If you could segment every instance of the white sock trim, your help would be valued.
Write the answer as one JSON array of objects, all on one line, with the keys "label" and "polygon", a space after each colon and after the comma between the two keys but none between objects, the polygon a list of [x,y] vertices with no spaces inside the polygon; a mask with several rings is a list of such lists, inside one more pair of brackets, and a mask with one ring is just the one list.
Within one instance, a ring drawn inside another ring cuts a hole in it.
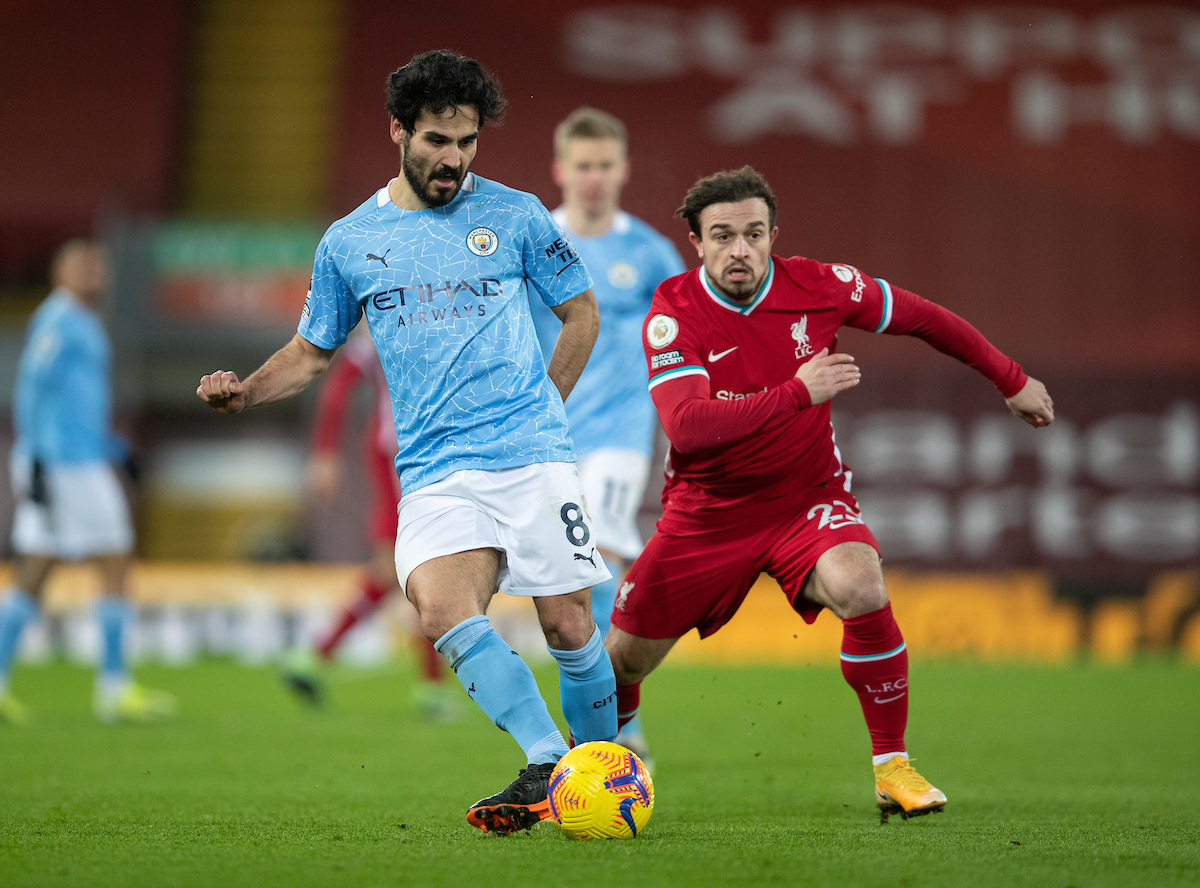
[{"label": "white sock trim", "polygon": [[906,642],[902,642],[899,646],[887,652],[865,655],[852,655],[844,653],[840,653],[840,659],[849,662],[874,662],[890,658],[898,655],[906,650]]},{"label": "white sock trim", "polygon": [[531,761],[551,755],[554,759],[560,758],[567,753],[568,748],[562,734],[557,730],[536,743],[526,751],[527,761]]},{"label": "white sock trim", "polygon": [[873,766],[884,764],[888,762],[893,758],[898,756],[908,761],[909,756],[905,750],[890,752],[872,756],[872,762]]}]

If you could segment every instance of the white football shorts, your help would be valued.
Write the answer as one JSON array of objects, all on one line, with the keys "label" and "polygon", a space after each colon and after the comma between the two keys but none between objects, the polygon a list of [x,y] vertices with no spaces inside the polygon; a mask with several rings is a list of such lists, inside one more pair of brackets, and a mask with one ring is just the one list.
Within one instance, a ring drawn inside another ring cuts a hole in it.
[{"label": "white football shorts", "polygon": [[597,552],[592,525],[575,464],[551,462],[495,471],[463,470],[414,492],[401,495],[395,557],[399,585],[405,590],[410,573],[419,565],[434,558],[480,548],[496,548],[502,553],[497,586],[509,595],[537,597],[566,594],[595,585],[612,577]]},{"label": "white football shorts", "polygon": [[13,549],[20,554],[75,560],[104,555],[125,554],[133,549],[134,535],[125,495],[111,466],[106,461],[75,464],[48,464],[44,466],[44,479],[49,502],[36,504],[31,498],[32,461],[14,453],[10,459],[10,475],[16,503],[11,539]]},{"label": "white football shorts", "polygon": [[594,538],[599,548],[616,554],[625,559],[634,560],[640,553],[644,545],[636,521],[642,503],[649,474],[650,459],[638,451],[621,448],[603,448],[587,454],[580,459],[578,465],[584,492],[594,519]]}]

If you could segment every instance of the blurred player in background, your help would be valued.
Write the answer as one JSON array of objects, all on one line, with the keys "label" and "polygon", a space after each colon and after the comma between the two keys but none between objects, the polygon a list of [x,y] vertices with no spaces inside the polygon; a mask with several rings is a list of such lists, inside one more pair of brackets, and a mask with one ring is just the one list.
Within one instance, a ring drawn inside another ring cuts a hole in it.
[{"label": "blurred player in background", "polygon": [[[324,380],[313,421],[313,446],[309,469],[309,492],[315,501],[327,501],[336,496],[343,479],[340,452],[341,438],[349,405],[360,386],[365,385],[370,389],[372,403],[364,435],[363,462],[371,487],[372,501],[368,517],[368,530],[373,546],[373,559],[360,577],[357,597],[340,611],[331,626],[317,638],[314,648],[303,647],[285,654],[282,671],[283,680],[305,701],[319,705],[325,689],[319,664],[330,662],[348,631],[374,614],[398,587],[394,552],[400,494],[394,459],[398,450],[390,398],[380,362],[369,335],[352,335],[333,363]],[[442,657],[424,636],[414,632],[412,638],[422,675],[414,690],[414,705],[423,717],[441,721],[454,720],[459,714],[458,702],[445,685]]]},{"label": "blurred player in background", "polygon": [[842,672],[859,697],[871,738],[877,802],[884,817],[893,811],[908,816],[943,810],[947,798],[912,768],[904,741],[908,703],[908,657],[885,590],[877,542],[862,519],[830,425],[831,398],[860,381],[852,356],[836,353],[836,335],[840,326],[915,336],[978,370],[997,386],[1011,412],[1037,428],[1051,423],[1054,409],[1044,386],[999,351],[966,321],[917,295],[865,275],[852,266],[773,256],[770,250],[777,234],[775,198],[765,178],[749,167],[698,180],[677,213],[687,220],[702,268],[662,283],[643,331],[651,394],[671,443],[663,518],[620,590],[607,643],[617,675],[619,719],[636,714],[640,684],[681,636],[695,627],[703,638],[717,631],[735,613],[761,571],[778,580],[794,609],[809,623],[826,606],[843,621]]},{"label": "blurred player in background", "polygon": [[[618,118],[597,109],[582,107],[572,112],[555,130],[553,176],[562,193],[562,205],[553,212],[589,271],[601,316],[601,328],[589,360],[565,407],[584,492],[593,520],[593,542],[614,578],[592,588],[592,613],[597,626],[606,635],[617,588],[630,561],[640,553],[643,544],[636,521],[648,478],[657,420],[646,388],[639,334],[656,287],[664,279],[683,272],[686,267],[671,242],[641,220],[619,209],[621,192],[630,179],[626,128]],[[544,357],[551,355],[562,324],[539,298],[530,302]],[[617,739],[652,765],[639,718],[624,727]]]},{"label": "blurred player in background", "polygon": [[[396,547],[397,579],[421,616],[422,631],[448,660],[473,701],[521,746],[528,764],[507,788],[468,807],[468,823],[504,835],[549,817],[548,777],[567,748],[527,665],[491,626],[484,612],[496,590],[533,598],[551,655],[557,660],[563,713],[577,741],[612,739],[617,733],[612,665],[591,615],[589,587],[611,577],[595,552],[563,406],[590,354],[600,322],[590,277],[562,230],[536,198],[469,173],[482,124],[501,116],[506,105],[497,81],[476,62],[445,50],[418,55],[388,78],[389,134],[400,150],[401,174],[328,230],[317,250],[312,284],[295,338],[244,382],[222,370],[203,377],[196,393],[218,412],[231,413],[295,395],[321,373],[364,314],[388,381],[399,448],[396,460],[402,490]],[[542,365],[528,302],[531,287],[553,308],[564,325],[547,370]]]},{"label": "blurred player in background", "polygon": [[50,570],[58,560],[92,560],[101,573],[102,593],[96,609],[102,645],[93,701],[94,712],[102,721],[150,721],[174,714],[177,705],[171,695],[135,684],[126,666],[123,640],[132,611],[125,594],[134,536],[126,499],[110,461],[126,461],[129,448],[110,428],[110,345],[96,309],[109,281],[107,256],[100,244],[78,238],[61,245],[51,264],[53,290],[31,316],[18,366],[14,405],[15,444],[9,461],[16,508],[12,533],[15,564],[13,584],[0,604],[0,719],[25,724],[29,713],[10,691],[10,673],[24,626],[35,617]]}]

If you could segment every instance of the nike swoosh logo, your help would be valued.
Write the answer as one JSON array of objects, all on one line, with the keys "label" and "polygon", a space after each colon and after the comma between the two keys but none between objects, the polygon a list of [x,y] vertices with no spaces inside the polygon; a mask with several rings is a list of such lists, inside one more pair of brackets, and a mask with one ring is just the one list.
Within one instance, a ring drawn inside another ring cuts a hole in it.
[{"label": "nike swoosh logo", "polygon": [[905,696],[905,692],[900,694],[892,697],[882,699],[877,696],[873,699],[877,704],[881,704],[893,701]]},{"label": "nike swoosh logo", "polygon": [[708,362],[716,362],[739,347],[735,346],[719,353],[715,353],[711,349],[708,356]]}]

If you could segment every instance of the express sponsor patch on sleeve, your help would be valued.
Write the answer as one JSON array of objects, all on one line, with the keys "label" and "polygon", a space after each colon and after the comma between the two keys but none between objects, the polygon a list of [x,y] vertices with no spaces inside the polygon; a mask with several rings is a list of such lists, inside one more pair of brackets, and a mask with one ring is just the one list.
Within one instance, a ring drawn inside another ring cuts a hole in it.
[{"label": "express sponsor patch on sleeve", "polygon": [[832,266],[832,270],[837,278],[844,283],[854,282],[854,290],[850,298],[854,302],[861,302],[865,288],[865,284],[861,272],[855,267],[843,264],[837,264]]}]

